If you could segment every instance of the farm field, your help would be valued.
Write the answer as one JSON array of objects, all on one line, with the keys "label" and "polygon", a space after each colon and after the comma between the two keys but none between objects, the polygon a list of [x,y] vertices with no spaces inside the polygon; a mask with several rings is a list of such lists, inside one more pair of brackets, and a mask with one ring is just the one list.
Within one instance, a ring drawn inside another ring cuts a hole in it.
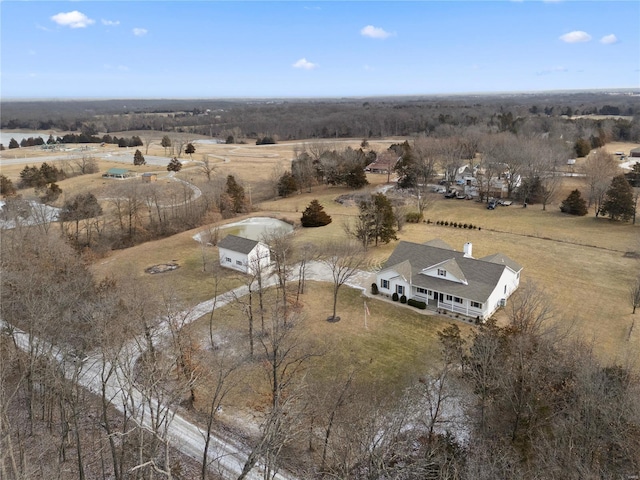
[{"label": "farm field", "polygon": [[[432,201],[425,214],[428,223],[406,225],[398,235],[399,239],[420,242],[439,237],[459,250],[467,240],[473,243],[474,254],[477,258],[500,251],[524,265],[523,280],[532,280],[541,286],[555,302],[558,321],[573,323],[575,334],[593,344],[596,351],[611,359],[625,357],[628,348],[640,347],[640,334],[636,328],[627,341],[631,319],[627,288],[639,267],[639,261],[626,252],[640,252],[640,226],[614,223],[590,214],[584,217],[566,216],[559,211],[558,204],[573,188],[584,188],[581,177],[564,177],[562,188],[554,202],[543,211],[540,205],[530,205],[525,209],[519,204],[490,210],[475,201],[448,200],[437,194],[432,194]],[[164,239],[113,252],[95,262],[93,268],[96,276],[115,275],[121,272],[152,285],[169,284],[187,303],[203,301],[211,296],[211,273],[203,271],[203,260],[215,264],[218,251],[213,247],[203,250],[193,238],[203,227]],[[279,143],[275,145],[228,145],[197,142],[193,163],[184,156],[185,166],[179,177],[195,182],[205,181],[195,162],[204,154],[216,159],[216,175],[223,177],[231,173],[247,185],[267,183],[275,172],[281,172],[288,167],[296,149],[306,142]],[[280,199],[255,202],[250,216],[271,216],[299,223],[300,214],[312,199],[317,198],[334,221],[329,226],[315,229],[296,228],[295,241],[300,244],[307,243],[321,244],[328,239],[344,237],[343,225],[357,214],[356,206],[334,202],[338,196],[354,193],[346,188],[318,186],[311,192]],[[98,174],[70,178],[59,183],[65,192],[91,191],[100,196],[107,196],[112,180],[105,180]],[[368,268],[377,269],[393,251],[395,242],[368,251]],[[144,273],[146,267],[175,260],[181,266],[178,270],[154,276]],[[438,220],[474,224],[481,229],[471,230],[434,225]],[[15,178],[25,164],[2,166],[3,174]],[[159,183],[166,173],[161,167],[148,165],[134,168],[138,173],[153,171],[160,173]],[[386,182],[386,175],[369,175],[370,190]],[[122,168],[122,163],[107,159],[99,159],[100,172],[115,166]],[[380,150],[402,138],[370,142],[370,148]],[[348,141],[326,142],[341,147],[359,148],[360,140],[353,139]],[[629,150],[636,145],[616,143],[606,146],[610,151]],[[164,156],[158,140],[149,149],[149,155]],[[117,148],[109,146],[111,155],[120,154]],[[230,286],[238,283],[225,274]],[[27,160],[34,163],[42,157],[36,156]]]}]

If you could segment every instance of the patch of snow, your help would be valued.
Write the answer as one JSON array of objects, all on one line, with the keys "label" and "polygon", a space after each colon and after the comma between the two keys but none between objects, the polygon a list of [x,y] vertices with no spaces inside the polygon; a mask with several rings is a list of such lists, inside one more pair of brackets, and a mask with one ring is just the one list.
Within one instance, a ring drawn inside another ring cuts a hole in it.
[{"label": "patch of snow", "polygon": [[[38,201],[29,201],[31,209],[31,214],[26,217],[19,217],[19,224],[26,226],[32,226],[48,222],[56,222],[58,219],[59,213],[61,209],[37,202]],[[0,218],[0,229],[11,229],[16,228],[16,224],[15,220],[7,220]],[[6,203],[0,199],[0,213]]]}]

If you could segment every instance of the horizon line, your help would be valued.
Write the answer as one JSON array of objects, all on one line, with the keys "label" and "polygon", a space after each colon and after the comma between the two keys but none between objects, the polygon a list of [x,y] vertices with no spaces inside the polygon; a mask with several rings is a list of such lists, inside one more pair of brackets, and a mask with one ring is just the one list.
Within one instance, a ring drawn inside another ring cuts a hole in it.
[{"label": "horizon line", "polygon": [[597,93],[616,92],[640,93],[640,86],[633,87],[589,88],[570,89],[493,91],[480,91],[441,93],[390,94],[358,95],[279,96],[169,96],[132,97],[126,96],[80,96],[76,97],[68,96],[35,97],[17,96],[2,96],[1,102],[10,102],[27,101],[31,102],[48,101],[98,101],[121,100],[299,100],[328,99],[357,99],[380,98],[425,97],[470,96],[530,95],[545,94],[599,92]]}]

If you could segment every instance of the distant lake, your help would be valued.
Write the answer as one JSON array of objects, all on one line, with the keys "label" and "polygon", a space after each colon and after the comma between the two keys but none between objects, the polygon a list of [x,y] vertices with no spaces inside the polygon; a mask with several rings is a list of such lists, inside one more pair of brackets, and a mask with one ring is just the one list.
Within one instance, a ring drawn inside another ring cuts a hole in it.
[{"label": "distant lake", "polygon": [[0,142],[7,148],[12,137],[19,143],[24,139],[31,137],[35,138],[40,137],[46,142],[48,140],[50,133],[53,133],[54,137],[64,135],[64,133],[53,132],[45,131],[47,132],[39,131],[12,131],[0,130]]}]

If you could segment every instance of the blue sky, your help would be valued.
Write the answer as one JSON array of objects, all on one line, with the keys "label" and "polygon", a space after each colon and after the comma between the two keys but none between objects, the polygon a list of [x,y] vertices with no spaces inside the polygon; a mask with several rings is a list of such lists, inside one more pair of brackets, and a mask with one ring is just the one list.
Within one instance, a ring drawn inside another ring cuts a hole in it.
[{"label": "blue sky", "polygon": [[353,2],[331,1],[310,2],[180,1],[99,1],[45,2],[6,0],[1,2],[1,94],[3,98],[45,98],[318,97],[433,94],[623,88],[640,87],[640,1],[469,1]]}]

